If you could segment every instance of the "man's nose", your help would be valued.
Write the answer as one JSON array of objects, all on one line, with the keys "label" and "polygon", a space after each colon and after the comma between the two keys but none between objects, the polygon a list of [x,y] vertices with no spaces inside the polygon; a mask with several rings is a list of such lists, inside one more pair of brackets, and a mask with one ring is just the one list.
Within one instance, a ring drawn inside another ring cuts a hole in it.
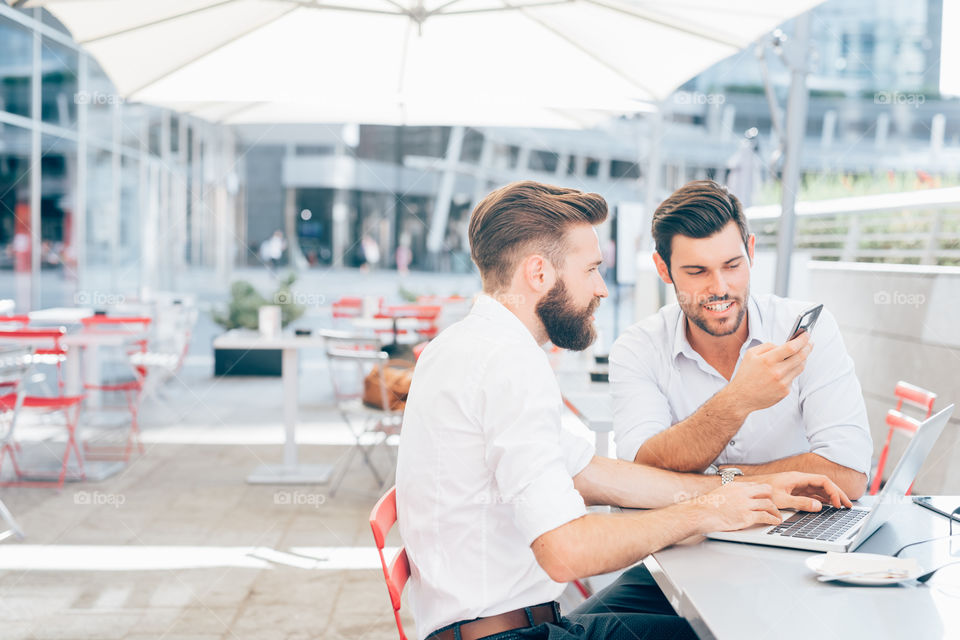
[{"label": "man's nose", "polygon": [[608,290],[606,285],[602,277],[599,277],[598,280],[599,280],[598,285],[595,289],[594,295],[600,298],[604,298],[608,297]]},{"label": "man's nose", "polygon": [[708,291],[712,296],[721,297],[725,296],[729,290],[725,279],[720,271],[716,271],[711,279]]}]

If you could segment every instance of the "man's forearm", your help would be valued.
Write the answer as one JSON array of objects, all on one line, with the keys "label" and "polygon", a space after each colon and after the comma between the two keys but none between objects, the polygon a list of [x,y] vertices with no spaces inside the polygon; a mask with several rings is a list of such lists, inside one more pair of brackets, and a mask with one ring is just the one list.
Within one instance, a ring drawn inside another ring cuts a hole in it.
[{"label": "man's forearm", "polygon": [[744,410],[742,404],[726,387],[716,394],[688,418],[649,438],[640,448],[634,462],[680,472],[701,472],[711,464],[741,427],[749,412]]},{"label": "man's forearm", "polygon": [[640,508],[655,508],[669,505],[707,492],[720,485],[719,476],[706,476],[695,473],[679,473],[639,464],[595,456],[589,465],[574,478],[574,484],[587,504],[598,504]]},{"label": "man's forearm", "polygon": [[[559,529],[548,532],[535,540],[531,546],[539,563],[556,582],[563,582],[622,569],[636,563],[651,553],[702,532],[695,509],[689,502],[651,511],[614,514],[588,514],[563,526],[562,535]],[[549,537],[561,535],[562,542]]]},{"label": "man's forearm", "polygon": [[867,476],[863,473],[835,463],[815,453],[804,453],[761,464],[753,465],[727,464],[721,467],[733,466],[742,470],[745,475],[758,475],[790,471],[798,471],[825,475],[835,482],[847,495],[850,499],[855,500],[859,498],[864,494],[867,483]]}]

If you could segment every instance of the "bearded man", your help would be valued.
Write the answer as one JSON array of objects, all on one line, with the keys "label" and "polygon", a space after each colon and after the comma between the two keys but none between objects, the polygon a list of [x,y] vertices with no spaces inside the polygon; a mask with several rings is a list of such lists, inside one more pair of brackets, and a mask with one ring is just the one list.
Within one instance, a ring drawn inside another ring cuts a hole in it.
[{"label": "bearded man", "polygon": [[[595,339],[592,314],[607,291],[598,269],[603,260],[595,227],[607,217],[607,205],[601,196],[532,182],[517,182],[493,192],[477,205],[469,225],[471,253],[480,271],[484,291],[466,318],[446,329],[426,347],[417,363],[404,413],[397,471],[398,525],[411,567],[409,595],[419,638],[442,640],[577,638],[694,638],[690,625],[675,613],[641,564],[625,573],[621,579],[574,611],[561,615],[556,600],[568,581],[632,566],[652,552],[698,533],[780,522],[778,507],[818,510],[822,504],[810,495],[826,495],[834,506],[850,505],[848,498],[825,476],[794,473],[755,477],[749,482],[699,474],[683,474],[595,456],[591,444],[561,429],[561,394],[542,345],[548,341],[565,349],[584,349]],[[586,504],[608,504],[649,509],[627,513],[587,513]]]}]

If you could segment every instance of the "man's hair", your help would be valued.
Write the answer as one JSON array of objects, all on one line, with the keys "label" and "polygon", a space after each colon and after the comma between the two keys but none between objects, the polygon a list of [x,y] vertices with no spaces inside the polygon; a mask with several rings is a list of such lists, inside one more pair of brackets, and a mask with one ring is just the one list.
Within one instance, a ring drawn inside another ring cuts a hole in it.
[{"label": "man's hair", "polygon": [[707,238],[719,232],[731,222],[736,223],[745,247],[747,246],[750,231],[739,200],[724,186],[712,180],[700,180],[690,182],[677,190],[656,209],[652,219],[652,232],[657,252],[665,262],[669,271],[671,263],[672,240],[677,234],[693,238]]},{"label": "man's hair", "polygon": [[562,268],[567,247],[565,235],[569,227],[580,224],[598,225],[605,220],[608,213],[606,201],[601,195],[529,181],[511,183],[487,195],[474,209],[469,225],[469,239],[472,259],[479,268],[485,292],[494,292],[509,285],[519,260],[530,253],[540,253],[557,268]]}]

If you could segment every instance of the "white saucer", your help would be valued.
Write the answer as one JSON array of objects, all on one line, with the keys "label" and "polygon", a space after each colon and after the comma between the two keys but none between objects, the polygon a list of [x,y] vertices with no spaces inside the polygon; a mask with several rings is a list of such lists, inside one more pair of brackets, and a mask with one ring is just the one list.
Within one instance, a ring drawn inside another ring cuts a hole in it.
[{"label": "white saucer", "polygon": [[[885,586],[897,584],[913,580],[923,574],[922,570],[918,565],[915,570],[910,572],[905,577],[885,576],[877,575],[861,576],[853,575],[846,577],[837,577],[834,581],[863,586]],[[811,570],[820,575],[830,575],[823,572],[821,568],[826,558],[826,554],[820,554],[807,558],[805,562],[806,566]],[[857,554],[857,556],[875,558],[880,559],[889,558],[890,556],[875,554]]]}]

